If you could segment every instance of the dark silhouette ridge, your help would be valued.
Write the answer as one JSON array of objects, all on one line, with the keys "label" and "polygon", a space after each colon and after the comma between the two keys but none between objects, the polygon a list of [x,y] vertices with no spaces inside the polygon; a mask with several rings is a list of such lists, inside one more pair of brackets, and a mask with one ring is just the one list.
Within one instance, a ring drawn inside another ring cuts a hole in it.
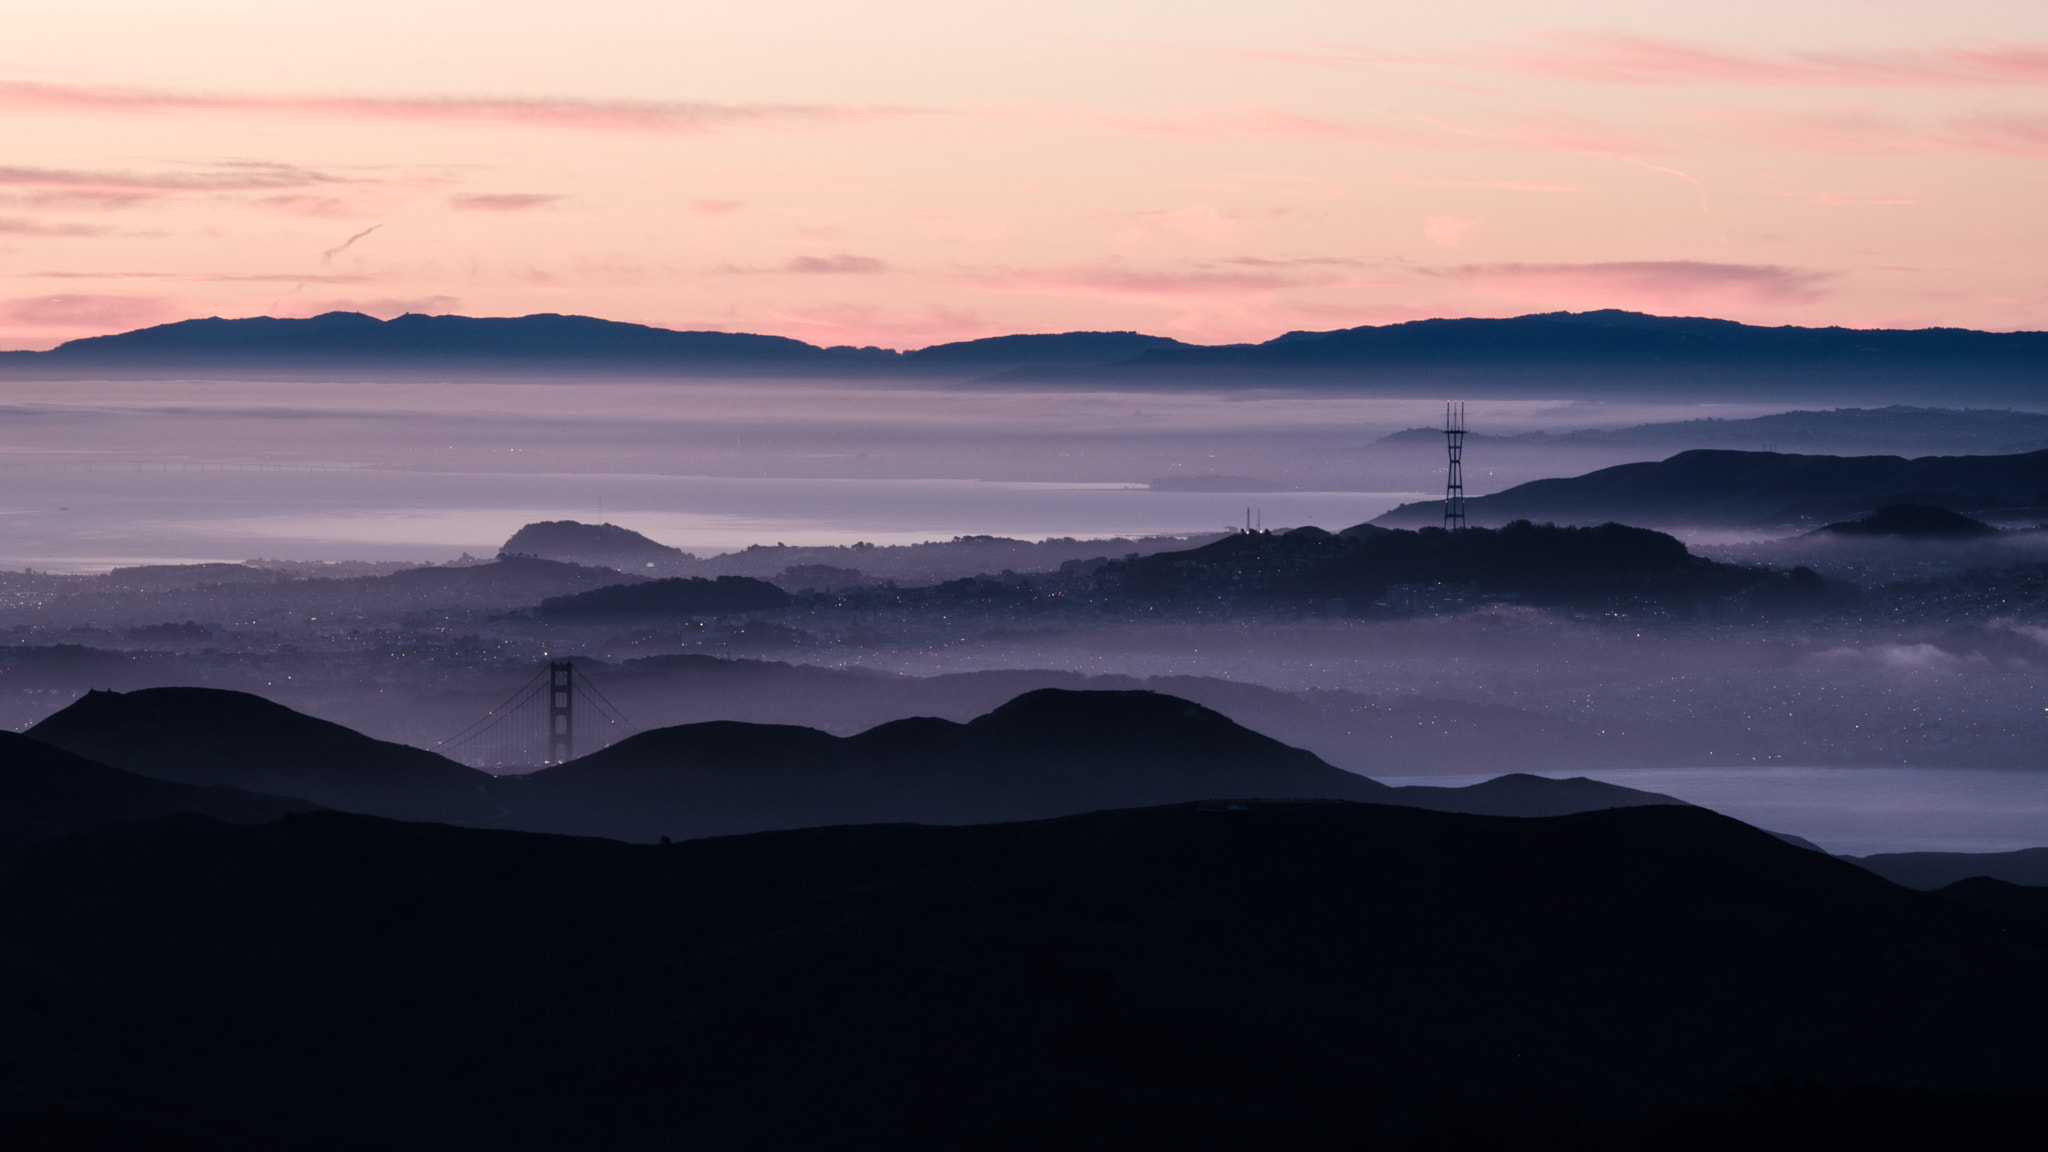
[{"label": "dark silhouette ridge", "polygon": [[1629,805],[1683,803],[1667,796],[1593,782],[1516,775],[1469,788],[1388,787],[1240,726],[1218,712],[1154,691],[1031,691],[965,724],[927,717],[892,721],[845,739],[805,727],[714,721],[646,732],[566,764],[500,783],[493,791],[511,811],[500,826],[647,842],[838,824],[907,822],[949,824],[1028,819],[1239,795],[1346,799],[1488,814],[1550,815]]},{"label": "dark silhouette ridge", "polygon": [[1585,780],[1511,776],[1467,788],[1389,787],[1240,726],[1217,712],[1156,691],[1033,690],[964,725],[933,718],[898,719],[846,738],[799,726],[715,721],[652,730],[563,765],[520,777],[495,778],[419,749],[378,741],[245,693],[198,688],[156,688],[124,693],[94,691],[29,730],[32,739],[154,779],[299,796],[342,811],[649,842],[835,824],[913,821],[951,824],[1020,819],[1247,794],[1343,798],[1500,815],[1555,815],[1617,806],[1684,803],[1667,796]]},{"label": "dark silhouette ridge", "polygon": [[543,599],[537,613],[551,619],[573,619],[670,615],[708,615],[785,608],[791,603],[790,594],[768,581],[739,576],[719,576],[712,580],[701,577],[671,577],[634,584],[613,585],[571,595]]},{"label": "dark silhouette ridge", "polygon": [[301,797],[329,807],[402,819],[460,821],[488,818],[500,809],[485,793],[491,777],[424,750],[375,740],[342,726],[310,717],[248,693],[202,688],[151,688],[125,693],[93,691],[29,729],[28,738],[138,775],[190,785],[227,785],[255,792]]},{"label": "dark silhouette ridge", "polygon": [[1766,1124],[1842,1114],[1773,1083],[1842,1085],[1823,1094],[1968,1110],[1964,1092],[2036,1091],[2048,1085],[2048,978],[2042,949],[1991,912],[1912,891],[1701,809],[1663,805],[1521,821],[1364,804],[1243,802],[1106,812],[1022,825],[841,827],[647,846],[315,814],[247,828],[190,817],[92,830],[28,849],[0,873],[0,1031],[14,1080],[90,1105],[109,1083],[148,1083],[165,1105],[281,1148],[307,1140],[390,1149],[1265,1147],[1670,1147],[1640,1138],[1700,1116],[1772,1146]]},{"label": "dark silhouette ridge", "polygon": [[1292,604],[1340,601],[1363,608],[1389,594],[1390,585],[1472,585],[1459,597],[1511,594],[1530,603],[1580,605],[1622,600],[1686,604],[1717,601],[1769,580],[1769,573],[1694,557],[1679,540],[1663,533],[1609,522],[1595,527],[1566,527],[1517,521],[1499,529],[1385,531],[1362,525],[1334,535],[1314,528],[1237,534],[1199,548],[1110,564],[1095,575],[1109,596],[1165,603],[1267,601]]},{"label": "dark silhouette ridge", "polygon": [[1018,368],[1083,367],[1125,361],[1151,350],[1195,347],[1174,339],[1131,332],[1073,332],[1057,334],[1024,334],[993,337],[937,345],[903,353],[903,364],[914,369],[963,369],[979,373]]},{"label": "dark silhouette ridge", "polygon": [[202,787],[159,780],[109,767],[24,735],[0,731],[0,856],[31,843],[96,825],[152,819],[176,813],[196,813],[231,823],[261,823],[292,813],[319,810],[319,804],[219,785]]},{"label": "dark silhouette ridge", "polygon": [[1192,387],[1274,383],[1386,390],[1456,385],[1475,395],[1568,387],[1575,392],[1670,390],[1781,394],[1789,383],[1810,392],[1848,388],[1913,390],[1929,384],[2033,395],[2048,364],[2048,334],[1954,329],[1876,330],[1751,326],[1729,321],[1604,310],[1502,318],[1437,319],[1321,332],[1292,332],[1260,344],[1198,346],[1130,333],[1077,333],[1007,336],[942,345],[901,354],[878,348],[823,348],[780,337],[718,332],[684,332],[582,317],[545,314],[513,318],[407,315],[385,322],[357,313],[331,313],[304,320],[267,318],[193,320],[68,342],[46,353],[0,353],[0,363],[34,371],[103,370],[177,364],[222,367],[354,366],[568,370],[800,376],[929,376],[1028,386]]},{"label": "dark silhouette ridge", "polygon": [[1972,877],[1989,877],[2012,884],[2048,888],[2048,846],[2010,852],[1994,853],[1908,852],[1843,858],[1905,887],[1923,890],[1939,889]]},{"label": "dark silhouette ridge", "polygon": [[[1537,480],[1467,501],[1472,523],[1495,525],[1518,519],[1585,525],[1615,520],[1638,525],[1753,526],[1831,518],[1896,503],[1933,504],[1964,513],[2031,504],[2048,488],[2048,450],[2011,455],[1903,458],[1896,456],[1845,457],[1697,449],[1660,461],[1619,465],[1576,477]],[[1413,527],[1441,521],[1442,501],[1422,501],[1401,506],[1372,521],[1385,527]]]},{"label": "dark silhouette ridge", "polygon": [[[2020,883],[1989,875],[1977,874],[1929,890],[1939,898],[1984,912],[2030,936],[2034,942],[2048,944],[2048,886]],[[2024,875],[2039,876],[2039,867],[2036,861],[2034,870],[2013,869]],[[1903,885],[1919,889],[1920,883]]]},{"label": "dark silhouette ridge", "polygon": [[1658,391],[1674,389],[1781,393],[1788,382],[1815,389],[1941,381],[1981,383],[2033,394],[2048,364],[2048,333],[1986,333],[1960,329],[1898,330],[1751,326],[1725,320],[1655,316],[1610,309],[1581,313],[1558,312],[1501,319],[1435,319],[1331,331],[1289,333],[1266,343],[1150,350],[1120,363],[1078,369],[1024,368],[997,374],[992,383],[1180,385],[1266,379],[1380,388],[1460,384],[1509,395],[1532,386],[1569,386],[1575,391]]},{"label": "dark silhouette ridge", "polygon": [[1940,539],[1964,539],[1998,535],[1998,529],[1979,520],[1937,506],[1913,504],[1884,505],[1866,518],[1827,525],[1813,533],[1856,537],[1883,536]]}]

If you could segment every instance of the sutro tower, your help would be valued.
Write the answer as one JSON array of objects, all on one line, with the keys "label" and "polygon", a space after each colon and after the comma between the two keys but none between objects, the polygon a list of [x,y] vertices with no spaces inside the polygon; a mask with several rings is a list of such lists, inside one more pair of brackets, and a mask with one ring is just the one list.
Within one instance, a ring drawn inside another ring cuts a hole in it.
[{"label": "sutro tower", "polygon": [[1466,528],[1466,509],[1462,478],[1462,450],[1465,431],[1465,407],[1463,402],[1447,402],[1444,430],[1447,439],[1448,467],[1442,527],[1449,532]]}]

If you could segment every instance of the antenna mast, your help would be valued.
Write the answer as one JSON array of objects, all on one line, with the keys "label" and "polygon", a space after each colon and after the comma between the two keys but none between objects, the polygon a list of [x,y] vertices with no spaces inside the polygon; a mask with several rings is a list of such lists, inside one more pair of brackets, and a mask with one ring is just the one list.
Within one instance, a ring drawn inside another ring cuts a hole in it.
[{"label": "antenna mast", "polygon": [[1446,531],[1459,531],[1466,527],[1466,504],[1462,479],[1462,451],[1465,432],[1465,406],[1463,402],[1447,402],[1444,432],[1447,440],[1448,466],[1443,518],[1443,526]]}]

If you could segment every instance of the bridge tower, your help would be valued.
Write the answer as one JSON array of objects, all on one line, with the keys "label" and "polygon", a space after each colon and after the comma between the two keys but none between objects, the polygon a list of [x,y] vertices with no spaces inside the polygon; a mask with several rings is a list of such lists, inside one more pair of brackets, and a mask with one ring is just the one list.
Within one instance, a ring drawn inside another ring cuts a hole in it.
[{"label": "bridge tower", "polygon": [[573,664],[568,661],[551,661],[549,667],[548,741],[550,763],[560,764],[574,758],[574,701]]},{"label": "bridge tower", "polygon": [[1466,502],[1462,480],[1462,451],[1465,432],[1465,406],[1463,402],[1447,402],[1444,432],[1447,440],[1448,466],[1443,518],[1443,528],[1449,532],[1466,528]]}]

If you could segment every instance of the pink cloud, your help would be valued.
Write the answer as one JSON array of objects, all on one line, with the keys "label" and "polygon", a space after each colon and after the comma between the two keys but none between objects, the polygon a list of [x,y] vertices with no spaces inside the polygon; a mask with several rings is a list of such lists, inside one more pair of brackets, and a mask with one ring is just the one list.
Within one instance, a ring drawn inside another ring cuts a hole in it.
[{"label": "pink cloud", "polygon": [[368,282],[374,277],[355,274],[255,273],[163,272],[102,272],[43,271],[25,274],[33,278],[69,280],[132,280],[203,283],[273,283],[277,282],[347,284]]},{"label": "pink cloud", "polygon": [[1954,152],[2033,158],[2048,156],[2048,117],[2040,114],[1980,112],[1917,124],[1870,108],[1851,106],[1812,112],[1764,112],[1748,109],[1693,109],[1688,115],[1694,120],[1738,135],[1748,143],[1762,142],[1789,149],[1856,155],[1889,155]]},{"label": "pink cloud", "polygon": [[316,218],[333,218],[360,215],[359,209],[349,201],[336,197],[301,194],[289,194],[259,198],[253,202],[257,206],[294,215]]},{"label": "pink cloud", "polygon": [[935,304],[919,310],[891,310],[859,303],[836,303],[809,308],[771,311],[770,316],[779,323],[779,330],[810,342],[826,344],[904,348],[1003,334],[1009,331],[971,313]]},{"label": "pink cloud", "polygon": [[1794,87],[1942,88],[2008,85],[2033,86],[2048,84],[2048,45],[1987,41],[1978,44],[1885,52],[1806,51],[1769,56],[1682,42],[1625,36],[1573,36],[1546,37],[1553,48],[1500,53],[1491,62],[1508,69],[1585,82],[1636,85],[1719,85]]},{"label": "pink cloud", "polygon": [[1529,181],[1415,181],[1414,185],[1420,187],[1471,188],[1546,193],[1569,193],[1583,190],[1580,186],[1560,183]]},{"label": "pink cloud", "polygon": [[1286,140],[1331,143],[1415,144],[1421,141],[1414,132],[1377,126],[1333,122],[1269,107],[1254,106],[1234,108],[1193,110],[1170,116],[1092,114],[1025,118],[1054,120],[1062,126],[1074,124],[1150,138],[1207,142],[1241,140]]},{"label": "pink cloud", "polygon": [[156,323],[172,315],[173,302],[165,298],[115,295],[64,294],[0,300],[0,324],[8,327],[82,329],[105,331],[126,329]]},{"label": "pink cloud", "polygon": [[1118,234],[1112,242],[1118,247],[1131,247],[1153,232],[1172,232],[1206,243],[1224,243],[1235,237],[1236,229],[1232,215],[1208,204],[1196,203],[1179,209],[1142,212],[1135,215],[1130,226]]},{"label": "pink cloud", "polygon": [[1479,220],[1449,215],[1429,215],[1422,220],[1422,234],[1433,243],[1446,248],[1460,247],[1465,238],[1483,222]]},{"label": "pink cloud", "polygon": [[449,200],[451,208],[459,211],[518,212],[544,207],[565,199],[560,195],[531,193],[502,193],[455,196]]},{"label": "pink cloud", "polygon": [[869,274],[887,271],[884,262],[876,258],[844,254],[823,257],[803,256],[791,259],[781,269],[786,272],[806,274]]},{"label": "pink cloud", "polygon": [[312,301],[281,302],[270,309],[269,314],[282,317],[308,317],[334,311],[359,312],[387,320],[403,314],[446,314],[457,309],[461,303],[457,297],[444,294],[405,298],[382,297],[365,299],[341,298]]},{"label": "pink cloud", "polygon": [[0,234],[66,237],[86,237],[104,235],[109,230],[101,227],[72,223],[47,223],[31,219],[15,217],[0,217]]},{"label": "pink cloud", "polygon": [[545,127],[634,131],[700,132],[739,127],[778,127],[809,123],[841,123],[922,112],[918,109],[858,106],[689,103],[535,97],[369,97],[290,95],[234,95],[117,87],[0,81],[0,106],[21,111],[116,114],[156,114],[202,112],[230,112],[464,123],[505,123]]},{"label": "pink cloud", "polygon": [[12,166],[0,166],[0,186],[52,189],[73,193],[82,191],[111,192],[124,197],[135,197],[148,193],[200,191],[242,191],[289,188],[347,182],[342,178],[293,165],[261,162],[240,162],[216,166],[214,171],[183,173],[143,173]]},{"label": "pink cloud", "polygon": [[742,202],[732,200],[700,199],[691,202],[689,206],[691,211],[704,215],[724,215],[733,213],[742,207]]},{"label": "pink cloud", "polygon": [[1452,278],[1484,294],[1559,309],[1616,307],[1636,310],[1701,309],[1717,314],[1817,302],[1831,274],[1766,265],[1727,264],[1692,261],[1639,261],[1574,264],[1495,264],[1454,267],[1425,274]]},{"label": "pink cloud", "polygon": [[1329,272],[1307,273],[1220,271],[1204,268],[1180,270],[1145,270],[1109,267],[1003,271],[979,278],[988,286],[1006,290],[1061,297],[1183,305],[1195,299],[1247,300],[1265,298],[1292,287],[1338,283],[1342,278]]}]

